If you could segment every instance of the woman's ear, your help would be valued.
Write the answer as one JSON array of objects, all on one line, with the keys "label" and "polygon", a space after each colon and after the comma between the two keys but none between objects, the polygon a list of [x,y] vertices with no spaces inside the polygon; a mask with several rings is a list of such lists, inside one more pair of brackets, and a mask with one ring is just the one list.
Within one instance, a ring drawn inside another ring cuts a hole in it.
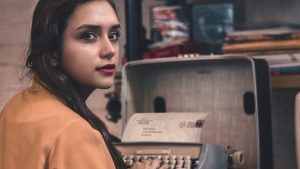
[{"label": "woman's ear", "polygon": [[58,63],[57,58],[55,53],[52,57],[51,55],[50,64],[54,67],[58,66]]}]

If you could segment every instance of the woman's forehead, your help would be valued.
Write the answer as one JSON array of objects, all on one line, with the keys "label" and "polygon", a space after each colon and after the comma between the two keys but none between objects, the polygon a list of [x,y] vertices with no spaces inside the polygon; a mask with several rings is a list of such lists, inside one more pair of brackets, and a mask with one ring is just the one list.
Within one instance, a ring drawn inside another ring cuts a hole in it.
[{"label": "woman's forehead", "polygon": [[102,26],[107,26],[111,25],[111,26],[119,24],[118,18],[115,11],[114,10],[110,3],[104,0],[100,1],[90,1],[86,3],[77,6],[74,11],[72,15],[70,17],[68,21],[68,26],[75,27],[86,24],[90,24]]}]

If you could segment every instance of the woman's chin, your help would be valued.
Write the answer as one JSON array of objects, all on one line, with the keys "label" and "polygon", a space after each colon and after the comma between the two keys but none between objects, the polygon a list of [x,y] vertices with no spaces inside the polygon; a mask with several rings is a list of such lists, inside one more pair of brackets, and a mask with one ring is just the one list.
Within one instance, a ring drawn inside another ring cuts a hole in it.
[{"label": "woman's chin", "polygon": [[108,89],[112,87],[113,86],[113,82],[109,83],[102,83],[97,86],[98,89]]},{"label": "woman's chin", "polygon": [[112,87],[112,85],[108,85],[106,86],[102,86],[97,89],[108,89]]}]

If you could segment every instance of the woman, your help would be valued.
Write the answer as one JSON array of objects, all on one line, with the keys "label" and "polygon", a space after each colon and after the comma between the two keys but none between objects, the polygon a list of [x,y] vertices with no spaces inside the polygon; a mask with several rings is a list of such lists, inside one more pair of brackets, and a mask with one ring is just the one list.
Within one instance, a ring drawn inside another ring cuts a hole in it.
[{"label": "woman", "polygon": [[[114,4],[110,1],[100,0],[39,0],[34,12],[32,23],[31,38],[26,64],[33,79],[33,85],[13,97],[7,104],[0,115],[0,169],[101,169],[126,168],[119,153],[115,149],[111,143],[104,123],[95,116],[88,108],[85,102],[89,95],[97,88],[104,89],[112,86],[119,55],[119,47],[120,27]],[[132,167],[136,169],[143,168],[156,168],[159,164],[158,160],[149,160],[144,163],[137,163]]]}]

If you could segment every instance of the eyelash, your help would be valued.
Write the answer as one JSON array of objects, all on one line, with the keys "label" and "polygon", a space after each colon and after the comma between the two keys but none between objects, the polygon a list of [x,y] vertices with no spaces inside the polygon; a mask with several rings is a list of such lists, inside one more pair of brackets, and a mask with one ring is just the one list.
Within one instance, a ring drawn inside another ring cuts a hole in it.
[{"label": "eyelash", "polygon": [[[95,32],[84,32],[81,36],[80,38],[84,40],[84,41],[91,42],[95,41],[97,37]],[[92,35],[92,39],[91,37]]]},{"label": "eyelash", "polygon": [[[119,31],[112,31],[111,33],[110,31],[108,38],[109,36],[109,38],[113,43],[117,43],[119,40],[121,35]],[[116,37],[111,37],[114,36]]]},{"label": "eyelash", "polygon": [[[87,42],[92,42],[96,41],[97,36],[95,32],[84,32],[81,36],[80,38]],[[108,37],[111,42],[116,43],[119,41],[121,35],[119,31],[113,31],[109,33]]]}]

